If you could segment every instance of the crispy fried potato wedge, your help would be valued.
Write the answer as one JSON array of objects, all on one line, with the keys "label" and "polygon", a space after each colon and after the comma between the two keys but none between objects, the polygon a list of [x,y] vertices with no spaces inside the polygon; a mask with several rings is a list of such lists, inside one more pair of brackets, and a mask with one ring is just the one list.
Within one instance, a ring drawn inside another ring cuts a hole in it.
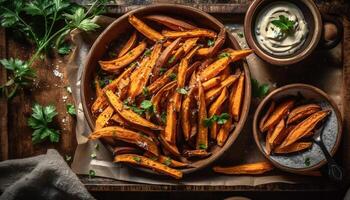
[{"label": "crispy fried potato wedge", "polygon": [[205,97],[204,90],[199,78],[200,77],[197,77],[198,93],[198,132],[196,140],[196,149],[207,149],[208,147],[208,129],[205,125],[203,120],[207,119],[207,114]]},{"label": "crispy fried potato wedge", "polygon": [[178,48],[174,54],[171,57],[168,62],[169,65],[177,64],[178,60],[181,60],[183,56],[187,54],[196,44],[199,38],[190,38],[186,40],[185,41],[180,48]]},{"label": "crispy fried potato wedge", "polygon": [[167,156],[160,155],[157,157],[154,156],[148,152],[145,152],[144,155],[145,156],[153,160],[158,161],[158,162],[171,167],[176,168],[185,168],[189,166],[187,163],[184,163],[173,159]]},{"label": "crispy fried potato wedge", "polygon": [[278,137],[282,137],[279,135],[282,135],[284,133],[285,125],[285,121],[286,120],[282,119],[280,121],[273,130],[267,141],[269,144],[269,151],[267,151],[267,153],[269,156],[272,150],[273,152],[273,150],[276,146],[276,140]]},{"label": "crispy fried potato wedge", "polygon": [[243,101],[244,92],[244,88],[245,76],[244,72],[242,72],[236,85],[235,90],[232,91],[230,99],[230,107],[232,116],[235,121],[239,121],[240,114],[241,110],[242,101]]},{"label": "crispy fried potato wedge", "polygon": [[149,168],[160,173],[168,175],[176,179],[181,179],[183,175],[181,171],[174,169],[171,168],[165,165],[155,161],[146,157],[135,154],[121,154],[123,155],[119,155],[115,156],[114,161],[114,162],[121,163],[127,163],[136,165],[144,167]]},{"label": "crispy fried potato wedge", "polygon": [[102,69],[106,71],[113,72],[115,72],[120,69],[125,67],[134,61],[143,53],[146,48],[147,45],[145,41],[141,41],[140,44],[123,56],[118,58],[114,60],[108,61],[99,61],[99,63]]},{"label": "crispy fried potato wedge", "polygon": [[292,144],[309,133],[316,127],[318,123],[327,117],[331,112],[332,111],[326,110],[321,110],[323,111],[319,111],[313,114],[301,122],[292,130],[284,141],[280,146],[282,148],[283,148]]},{"label": "crispy fried potato wedge", "polygon": [[259,123],[259,129],[262,134],[263,132],[262,133],[263,127],[266,121],[271,114],[275,108],[276,104],[275,101],[272,101],[269,106],[267,112],[264,114]]},{"label": "crispy fried potato wedge", "polygon": [[204,69],[205,69],[211,64],[215,61],[214,60],[213,58],[208,58],[204,60],[198,70],[200,74]]},{"label": "crispy fried potato wedge", "polygon": [[213,170],[218,173],[229,174],[236,175],[247,174],[252,175],[261,174],[265,173],[274,169],[274,166],[269,162],[268,162],[264,161],[266,162],[261,162],[245,164],[235,166],[227,167],[223,167],[217,166],[213,167]]},{"label": "crispy fried potato wedge", "polygon": [[234,82],[238,80],[239,76],[240,75],[230,75],[227,79],[221,82],[221,85],[209,90],[205,93],[205,99],[207,104],[209,104],[219,96],[224,87],[228,87],[234,83]]},{"label": "crispy fried potato wedge", "polygon": [[193,29],[195,30],[180,31],[176,31],[164,30],[162,31],[162,35],[166,37],[171,39],[180,37],[185,38],[201,37],[216,38],[217,34],[214,32],[210,30],[204,29]]},{"label": "crispy fried potato wedge", "polygon": [[216,55],[219,50],[225,42],[226,36],[226,30],[223,26],[220,31],[217,38],[216,39],[214,45],[212,47],[202,48],[197,51],[197,55],[202,56],[212,57],[212,56]]},{"label": "crispy fried potato wedge", "polygon": [[97,130],[103,128],[107,123],[112,116],[114,112],[114,108],[112,106],[108,106],[102,113],[100,113],[96,120],[95,125],[95,130]]},{"label": "crispy fried potato wedge", "polygon": [[253,53],[253,50],[249,49],[246,49],[242,50],[236,50],[229,52],[230,54],[231,62],[233,62],[237,61],[246,57],[252,53]]},{"label": "crispy fried potato wedge", "polygon": [[131,101],[129,102],[133,102],[136,96],[142,93],[143,88],[146,86],[147,82],[152,71],[154,67],[156,62],[159,57],[161,51],[162,45],[158,43],[154,47],[152,53],[151,53],[149,62],[145,65],[139,75],[134,81],[131,85],[128,92],[128,99]]},{"label": "crispy fried potato wedge", "polygon": [[128,52],[130,51],[132,47],[136,44],[137,40],[137,35],[136,31],[134,32],[133,33],[128,40],[123,46],[119,52],[117,58],[118,56],[118,58],[123,56]]},{"label": "crispy fried potato wedge", "polygon": [[114,108],[124,119],[133,124],[139,125],[140,126],[147,127],[153,130],[163,130],[163,128],[148,121],[132,111],[127,109],[125,109],[123,104],[119,99],[112,91],[108,90],[105,93],[110,103]]},{"label": "crispy fried potato wedge", "polygon": [[207,81],[203,82],[203,89],[206,91],[210,89],[219,85],[220,85],[221,81],[221,78],[219,77],[216,77],[212,78]]},{"label": "crispy fried potato wedge", "polygon": [[171,53],[179,46],[181,39],[182,38],[179,38],[175,40],[167,47],[165,49],[161,54],[158,59],[152,73],[153,75],[151,81],[152,79],[152,82],[157,79],[160,75],[160,69],[166,65],[168,61],[171,56]]},{"label": "crispy fried potato wedge", "polygon": [[204,82],[216,76],[217,75],[228,66],[230,62],[230,58],[228,57],[222,57],[215,61],[207,67],[200,73],[200,77],[201,81],[205,81]]},{"label": "crispy fried potato wedge", "polygon": [[270,139],[272,135],[273,129],[269,129],[266,135],[265,142],[266,153],[269,155],[271,152],[271,146],[269,142]]},{"label": "crispy fried potato wedge", "polygon": [[180,155],[179,151],[176,145],[170,143],[166,140],[162,134],[159,135],[159,140],[162,145],[162,147],[168,151],[168,152],[176,157],[179,157]]},{"label": "crispy fried potato wedge", "polygon": [[[120,80],[130,75],[133,70],[135,66],[131,66],[125,70],[119,77],[114,80],[109,84],[102,89],[103,93],[108,90],[110,90],[114,92],[117,90]],[[104,111],[102,110],[108,106],[108,104],[107,99],[105,95],[100,95],[102,96],[98,96],[91,107],[91,111],[95,114]]]},{"label": "crispy fried potato wedge", "polygon": [[[214,115],[220,114],[219,113],[221,107],[222,109],[222,106],[227,98],[228,98],[228,92],[227,88],[224,88],[219,96],[211,105],[209,109],[209,117],[211,117]],[[210,134],[211,138],[215,140],[217,137],[217,135],[218,127],[216,122],[214,122],[210,128]]]},{"label": "crispy fried potato wedge", "polygon": [[194,86],[196,79],[196,72],[193,72],[191,76],[190,83],[190,89],[187,96],[185,97],[183,102],[182,104],[182,108],[180,111],[180,115],[182,131],[184,138],[187,142],[190,138],[191,128],[191,108],[193,105],[194,93],[195,89]]},{"label": "crispy fried potato wedge", "polygon": [[165,140],[171,143],[171,144],[175,144],[176,142],[176,130],[177,114],[175,109],[175,105],[174,100],[176,92],[174,92],[172,96],[169,100],[168,103],[166,113],[167,113],[165,129],[164,130],[162,133],[164,136]]},{"label": "crispy fried potato wedge", "polygon": [[319,105],[315,104],[306,104],[308,105],[303,105],[293,109],[289,114],[288,117],[287,124],[291,124],[291,123],[299,121],[303,119],[304,119],[312,114],[321,110],[321,108]]},{"label": "crispy fried potato wedge", "polygon": [[[135,148],[133,147],[125,146],[121,147],[117,146],[118,147],[114,147],[113,150],[113,155],[129,154],[139,154],[141,153],[140,149]],[[153,154],[149,153],[149,154],[154,156]]]},{"label": "crispy fried potato wedge", "polygon": [[211,153],[206,151],[207,150],[201,149],[198,149],[194,150],[187,150],[182,154],[187,158],[191,158],[195,157],[199,158],[203,158],[207,157],[211,155]]},{"label": "crispy fried potato wedge", "polygon": [[199,28],[182,20],[177,19],[164,15],[147,15],[149,16],[145,16],[145,18],[159,23],[160,24],[165,26],[175,31],[180,31],[197,29]]},{"label": "crispy fried potato wedge", "polygon": [[157,92],[164,86],[171,81],[170,75],[175,74],[177,75],[178,69],[178,65],[175,65],[168,70],[160,77],[153,82],[147,87],[150,94],[153,94]]},{"label": "crispy fried potato wedge", "polygon": [[280,147],[276,147],[273,151],[275,152],[273,153],[283,154],[292,153],[300,151],[307,149],[308,149],[312,146],[312,142],[297,142],[282,148]]},{"label": "crispy fried potato wedge", "polygon": [[142,34],[146,37],[155,42],[159,41],[163,41],[165,38],[164,36],[155,30],[150,27],[146,24],[137,18],[133,15],[130,15],[128,19],[130,24]]},{"label": "crispy fried potato wedge", "polygon": [[232,119],[229,119],[220,129],[216,139],[217,140],[217,144],[222,147],[225,143],[230,133],[232,126]]},{"label": "crispy fried potato wedge", "polygon": [[264,132],[268,130],[277,124],[289,111],[293,106],[295,101],[294,99],[287,99],[278,105],[276,108],[270,115],[262,127],[261,132]]},{"label": "crispy fried potato wedge", "polygon": [[158,120],[161,121],[160,112],[160,106],[161,100],[165,97],[163,96],[168,96],[165,94],[174,89],[175,89],[176,85],[176,81],[172,81],[160,89],[151,99],[151,101],[153,105],[154,111]]},{"label": "crispy fried potato wedge", "polygon": [[159,154],[159,150],[157,145],[151,140],[148,137],[136,132],[117,126],[111,126],[103,128],[102,128],[91,133],[88,138],[92,140],[101,138],[106,137],[111,137],[114,139],[120,140],[129,143],[134,144],[143,149],[150,152],[151,153],[156,156],[160,155]]}]

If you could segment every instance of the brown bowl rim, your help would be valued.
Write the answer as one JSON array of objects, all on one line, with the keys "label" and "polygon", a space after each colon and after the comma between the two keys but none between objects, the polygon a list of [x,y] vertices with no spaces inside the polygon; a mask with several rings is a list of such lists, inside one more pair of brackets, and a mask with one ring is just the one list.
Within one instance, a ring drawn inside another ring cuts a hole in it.
[{"label": "brown bowl rim", "polygon": [[314,86],[307,84],[295,83],[297,84],[291,84],[283,86],[273,91],[267,96],[262,100],[255,112],[253,120],[253,134],[255,142],[258,147],[260,151],[267,159],[271,161],[273,165],[280,169],[285,171],[294,173],[310,171],[317,169],[327,163],[326,159],[321,160],[318,164],[310,167],[300,168],[293,168],[282,165],[269,157],[263,149],[260,143],[258,134],[261,132],[258,129],[258,119],[260,114],[267,104],[273,97],[279,93],[290,89],[301,88],[314,91],[316,93],[320,94],[332,107],[336,115],[337,120],[338,124],[338,132],[336,142],[330,153],[333,157],[339,147],[342,135],[343,124],[341,114],[336,104],[333,99],[322,90]]},{"label": "brown bowl rim", "polygon": [[[280,58],[274,57],[268,54],[262,49],[256,43],[254,39],[254,27],[252,27],[253,20],[253,16],[258,12],[259,12],[258,7],[267,0],[255,0],[249,7],[246,13],[244,21],[244,32],[248,46],[253,49],[256,54],[262,59],[271,64],[279,66],[284,66],[294,64],[299,62],[303,60],[307,57],[314,51],[318,44],[321,38],[323,24],[322,20],[321,15],[316,5],[313,1],[305,0],[301,0],[301,3],[305,4],[306,7],[309,8],[315,21],[315,28],[312,30],[313,36],[311,40],[307,46],[298,54],[292,57],[284,58]],[[311,34],[311,29],[308,33]]]},{"label": "brown bowl rim", "polygon": [[[129,15],[132,14],[136,14],[141,11],[157,8],[180,9],[180,10],[185,9],[200,15],[206,18],[214,24],[220,27],[225,27],[222,23],[215,18],[209,14],[205,12],[195,8],[189,6],[173,4],[158,4],[156,5],[150,5],[139,8],[131,11],[119,17],[106,28],[98,37],[95,41],[90,49],[86,60],[84,64],[84,68],[82,73],[80,91],[81,95],[83,110],[86,119],[91,130],[95,129],[94,128],[94,124],[90,109],[87,104],[86,100],[85,91],[85,87],[87,87],[88,82],[86,82],[85,78],[87,75],[87,69],[91,59],[91,55],[97,45],[107,32],[114,26]],[[235,128],[231,133],[224,146],[220,148],[218,152],[214,154],[209,157],[202,160],[204,162],[199,166],[194,168],[180,169],[184,174],[188,174],[202,169],[209,166],[223,155],[233,144],[237,138],[240,133],[241,133],[247,119],[250,106],[251,102],[251,92],[250,71],[247,64],[246,59],[242,59],[242,67],[245,73],[245,94],[244,96],[240,119]],[[229,39],[232,44],[232,47],[238,50],[241,48],[238,42],[230,32],[226,29],[227,38]],[[159,174],[151,170],[143,170],[152,173]]]}]

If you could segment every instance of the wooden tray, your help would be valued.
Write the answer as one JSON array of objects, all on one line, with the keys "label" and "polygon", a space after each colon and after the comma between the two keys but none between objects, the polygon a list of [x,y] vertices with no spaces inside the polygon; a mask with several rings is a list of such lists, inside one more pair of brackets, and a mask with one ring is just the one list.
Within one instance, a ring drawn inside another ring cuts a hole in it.
[{"label": "wooden tray", "polygon": [[[21,94],[10,102],[5,99],[0,99],[0,146],[0,160],[18,158],[22,158],[45,153],[47,148],[56,148],[63,155],[73,156],[76,147],[75,130],[75,120],[66,113],[65,102],[72,102],[71,96],[67,92],[65,88],[67,84],[66,75],[62,79],[53,75],[52,71],[57,69],[64,73],[64,68],[67,58],[55,55],[44,61],[37,61],[35,67],[38,71],[38,80],[46,86],[32,91],[27,91]],[[252,187],[248,186],[189,186],[177,185],[173,186],[167,185],[154,185],[136,184],[104,178],[96,178],[90,179],[84,176],[80,176],[82,181],[90,191],[270,191],[274,190],[287,191],[335,191],[343,188],[333,185],[326,181],[309,184],[269,184]],[[350,21],[343,16],[347,13],[348,7],[333,1],[332,5],[323,3],[319,4],[321,11],[328,13],[336,13],[339,17],[343,17],[344,31],[344,39],[341,45],[341,51],[339,55],[342,62],[343,82],[342,103],[343,107],[342,111],[344,119],[344,134],[341,146],[336,156],[348,175],[350,172],[350,156],[344,152],[349,152],[350,148],[350,143],[348,131],[350,128],[350,88],[346,86],[350,86]],[[31,112],[31,107],[34,102],[45,104],[55,103],[59,114],[55,121],[61,132],[61,141],[55,145],[47,143],[33,146],[31,142],[31,136],[32,130],[27,127],[27,119]],[[186,2],[188,4],[213,14],[217,18],[225,23],[243,23],[244,14],[249,5],[250,1],[243,0],[239,1],[225,1],[221,4],[215,3],[209,3],[205,0],[194,1],[178,0],[177,3]],[[27,59],[33,49],[28,44],[16,42],[2,29],[0,32],[0,57],[19,57],[23,59]],[[132,1],[128,1],[129,3],[118,5],[108,5],[110,15],[116,17],[131,9],[137,8]],[[6,72],[0,67],[0,82],[3,83],[6,79]],[[343,186],[348,184],[350,180],[347,175]],[[153,2],[164,3],[164,0],[158,0]],[[146,4],[151,2],[145,0]]]}]

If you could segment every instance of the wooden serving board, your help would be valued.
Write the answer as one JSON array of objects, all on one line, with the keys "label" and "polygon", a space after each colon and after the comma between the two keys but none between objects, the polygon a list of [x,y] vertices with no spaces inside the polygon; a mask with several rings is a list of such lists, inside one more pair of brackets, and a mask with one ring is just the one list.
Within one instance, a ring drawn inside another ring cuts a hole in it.
[{"label": "wooden serving board", "polygon": [[[35,67],[38,72],[38,76],[35,89],[23,92],[12,100],[8,102],[5,98],[0,99],[0,160],[19,158],[23,158],[40,154],[45,153],[48,148],[54,148],[58,150],[62,156],[73,156],[76,147],[75,128],[75,120],[66,111],[65,104],[73,102],[71,95],[66,91],[67,80],[64,68],[67,58],[53,55],[45,60],[39,60],[35,63]],[[210,186],[156,185],[135,184],[104,178],[96,178],[90,179],[84,176],[80,176],[82,181],[90,191],[270,191],[274,190],[287,191],[334,191],[342,188],[325,182],[309,184],[270,184],[257,186],[253,187],[249,186]],[[344,16],[349,13],[349,7],[341,1],[332,1],[332,3],[323,2],[319,3],[320,10],[327,13],[336,13],[339,17],[343,19],[344,29],[344,37],[341,46],[341,51],[337,54],[342,61],[343,90],[341,99],[343,107],[342,111],[344,119],[344,132],[341,146],[337,154],[338,161],[340,161],[348,174],[350,174],[350,140],[348,131],[350,130],[350,86],[350,52],[350,20]],[[36,102],[46,105],[49,104],[55,104],[59,114],[55,120],[57,129],[61,130],[61,138],[58,144],[45,143],[37,145],[33,145],[31,141],[31,135],[32,131],[27,125],[27,118],[30,116],[32,104]],[[178,0],[174,3],[184,3],[196,7],[212,14],[220,20],[224,22],[243,23],[244,14],[251,1],[247,0],[209,1],[211,0]],[[18,57],[27,60],[33,50],[31,46],[24,42],[16,41],[2,29],[0,31],[0,57]],[[157,3],[166,3],[166,0],[128,1],[121,1],[117,0],[116,4],[112,4],[108,6],[109,15],[116,17],[132,9],[143,6],[142,1],[144,4]],[[3,68],[0,68],[0,83],[5,82],[7,75]],[[62,77],[55,76],[53,72],[55,70],[62,73]],[[349,184],[349,176],[346,176],[346,181],[344,185]],[[82,0],[77,2],[85,3]]]}]

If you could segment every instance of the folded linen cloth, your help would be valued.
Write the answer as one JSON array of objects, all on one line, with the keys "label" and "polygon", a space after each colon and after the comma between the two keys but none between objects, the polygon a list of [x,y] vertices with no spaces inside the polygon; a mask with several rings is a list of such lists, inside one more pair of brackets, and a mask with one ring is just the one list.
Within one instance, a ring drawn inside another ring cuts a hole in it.
[{"label": "folded linen cloth", "polygon": [[57,151],[53,149],[49,149],[46,154],[28,158],[9,160],[0,162],[0,191],[2,194],[0,200],[5,200],[34,199],[38,200],[45,199],[55,200],[68,199],[91,200],[95,199],[87,190]]}]

